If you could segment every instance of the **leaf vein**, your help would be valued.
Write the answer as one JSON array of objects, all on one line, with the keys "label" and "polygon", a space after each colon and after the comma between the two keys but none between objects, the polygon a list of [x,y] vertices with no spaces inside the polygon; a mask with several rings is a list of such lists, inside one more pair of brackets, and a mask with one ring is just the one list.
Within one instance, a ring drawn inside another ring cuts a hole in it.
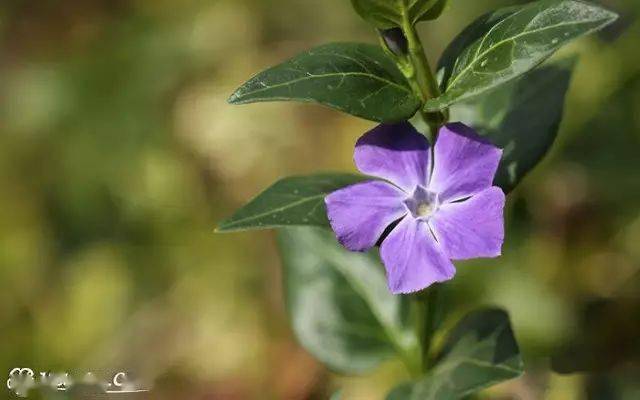
[{"label": "leaf vein", "polygon": [[344,77],[347,76],[360,76],[379,81],[395,87],[407,93],[411,93],[409,89],[399,84],[378,76],[361,72],[343,72],[341,73],[336,73],[312,75],[299,78],[251,91],[239,94],[238,99],[244,98],[266,91],[282,87],[290,86],[296,83],[311,79],[319,79],[332,78],[340,76]]},{"label": "leaf vein", "polygon": [[452,80],[448,86],[447,90],[452,89],[460,79],[462,77],[468,73],[480,60],[483,57],[500,46],[510,41],[532,34],[542,32],[548,30],[565,26],[587,24],[592,23],[598,20],[590,20],[588,21],[579,22],[571,23],[561,23],[544,27],[542,28],[521,32],[521,33],[508,38],[502,40],[496,43],[481,53],[468,65]]}]

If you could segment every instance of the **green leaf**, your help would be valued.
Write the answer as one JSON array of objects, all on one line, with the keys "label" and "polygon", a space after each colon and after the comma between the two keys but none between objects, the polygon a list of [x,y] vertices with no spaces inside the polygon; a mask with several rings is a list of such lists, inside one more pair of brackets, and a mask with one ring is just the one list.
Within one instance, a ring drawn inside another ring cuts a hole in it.
[{"label": "green leaf", "polygon": [[269,101],[294,101],[319,103],[365,119],[381,122],[395,122],[410,118],[420,106],[420,101],[413,93],[406,80],[393,61],[388,58],[379,46],[354,43],[334,43],[321,46],[300,54],[285,62],[258,74],[235,91],[228,101],[233,104],[242,104]]},{"label": "green leaf", "polygon": [[572,40],[600,29],[614,21],[618,17],[615,13],[585,2],[573,0],[544,0],[527,4],[523,6],[504,9],[483,16],[466,29],[462,33],[445,52],[439,66],[438,75],[442,77],[443,95],[427,102],[425,109],[429,111],[441,110],[457,102],[471,98],[499,85],[507,82],[527,72],[549,57],[558,49]]},{"label": "green leaf", "polygon": [[280,227],[308,225],[325,227],[329,225],[327,218],[324,197],[330,193],[346,186],[374,178],[353,174],[327,173],[307,176],[298,176],[283,178],[261,193],[229,218],[221,222],[216,230],[218,232],[226,232],[259,229],[267,229]]},{"label": "green leaf", "polygon": [[409,315],[410,304],[408,296],[394,296],[388,290],[384,271],[375,252],[365,253],[349,252],[338,244],[331,232],[315,228],[302,227],[279,230],[278,240],[284,265],[284,280],[286,304],[292,327],[299,342],[313,355],[333,370],[345,373],[360,373],[370,370],[383,361],[394,356],[400,356],[407,363],[419,363],[418,341],[415,335]]},{"label": "green leaf", "polygon": [[413,394],[414,385],[411,383],[405,383],[395,387],[391,392],[387,395],[386,400],[409,400],[414,399]]},{"label": "green leaf", "polygon": [[457,104],[451,108],[451,118],[455,121],[462,121],[489,138],[491,142],[504,149],[503,156],[494,182],[507,193],[511,191],[529,171],[537,165],[548,151],[556,138],[562,117],[566,95],[576,59],[570,58],[534,70],[520,79],[508,83],[488,92],[481,98]]},{"label": "green leaf", "polygon": [[404,14],[408,17],[410,23],[414,24],[420,21],[435,19],[441,15],[447,4],[448,0],[352,0],[352,4],[357,13],[364,19],[376,27],[382,29],[386,29],[403,26]]},{"label": "green leaf", "polygon": [[387,400],[454,400],[462,398],[489,386],[520,376],[523,372],[523,363],[506,312],[498,309],[489,309],[470,313],[460,321],[449,336],[443,350],[434,367],[426,376],[416,382],[400,385],[388,395]]},{"label": "green leaf", "polygon": [[441,16],[448,4],[449,0],[437,0],[430,8],[425,10],[417,15],[417,21],[423,21],[434,20]]}]

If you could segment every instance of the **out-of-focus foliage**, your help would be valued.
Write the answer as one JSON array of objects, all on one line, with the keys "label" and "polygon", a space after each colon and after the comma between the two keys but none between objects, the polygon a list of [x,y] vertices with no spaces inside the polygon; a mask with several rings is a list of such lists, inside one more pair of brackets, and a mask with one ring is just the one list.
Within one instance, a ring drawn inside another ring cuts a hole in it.
[{"label": "out-of-focus foliage", "polygon": [[479,390],[521,376],[524,370],[523,362],[509,321],[509,317],[504,311],[497,309],[475,310],[459,321],[446,340],[443,351],[437,358],[437,362],[430,371],[416,382],[399,386],[390,393],[386,400],[410,399],[415,400],[451,400],[465,398]]},{"label": "out-of-focus foliage", "polygon": [[420,367],[420,349],[409,297],[394,296],[389,292],[383,269],[375,250],[366,255],[347,251],[343,248],[335,246],[335,237],[327,230],[305,227],[285,229],[278,233],[278,240],[283,260],[285,299],[293,330],[300,342],[317,358],[336,371],[346,374],[368,373],[386,359],[399,357],[415,371]]},{"label": "out-of-focus foliage", "polygon": [[[375,42],[375,36],[344,0],[116,0],[26,1],[11,0],[0,2],[0,323],[3,334],[0,355],[0,371],[19,366],[81,374],[91,369],[107,375],[118,369],[128,369],[154,382],[158,398],[291,399],[326,398],[338,387],[344,387],[343,398],[381,399],[395,381],[406,377],[396,363],[385,364],[370,378],[335,378],[296,345],[284,316],[279,262],[271,233],[260,232],[222,236],[212,234],[214,223],[279,177],[319,170],[353,170],[351,158],[354,139],[373,125],[329,110],[288,103],[233,107],[226,104],[226,96],[256,70],[278,63],[309,47],[329,41],[357,40]],[[640,56],[637,51],[640,6],[635,0],[603,0],[599,2],[621,14],[621,20],[600,34],[577,41],[559,55],[580,54],[567,96],[565,117],[551,155],[510,195],[505,255],[497,260],[466,263],[448,288],[447,301],[454,310],[492,303],[508,309],[529,370],[524,377],[491,390],[487,398],[508,394],[537,399],[632,399],[637,397],[640,272],[640,118]],[[468,23],[491,8],[519,1],[452,1],[440,20],[419,25],[429,53],[436,55]]]}]

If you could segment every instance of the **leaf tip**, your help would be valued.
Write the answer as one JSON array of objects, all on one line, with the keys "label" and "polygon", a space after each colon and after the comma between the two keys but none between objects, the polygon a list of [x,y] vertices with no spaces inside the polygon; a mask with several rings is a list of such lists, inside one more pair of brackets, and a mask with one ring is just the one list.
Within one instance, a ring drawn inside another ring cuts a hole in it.
[{"label": "leaf tip", "polygon": [[227,221],[221,221],[214,229],[213,231],[215,234],[226,233],[228,232],[228,226]]},{"label": "leaf tip", "polygon": [[602,27],[606,26],[616,21],[620,16],[619,14],[607,8],[606,8],[591,4],[589,4],[590,7],[594,7],[591,9],[598,13],[602,16],[601,20],[605,22],[602,26]]},{"label": "leaf tip", "polygon": [[233,105],[239,104],[240,102],[241,94],[240,96],[239,90],[237,90],[229,96],[227,100],[227,103]]},{"label": "leaf tip", "polygon": [[606,17],[607,17],[608,23],[612,23],[616,21],[616,20],[620,18],[620,15],[612,10],[604,9]]}]

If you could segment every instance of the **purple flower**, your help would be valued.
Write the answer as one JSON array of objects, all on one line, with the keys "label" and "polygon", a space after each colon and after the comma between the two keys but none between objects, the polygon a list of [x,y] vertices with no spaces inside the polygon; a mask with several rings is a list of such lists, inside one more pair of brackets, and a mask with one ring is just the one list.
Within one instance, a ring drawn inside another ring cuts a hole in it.
[{"label": "purple flower", "polygon": [[389,288],[394,293],[408,293],[423,289],[434,283],[451,279],[456,271],[452,261],[481,257],[495,257],[500,255],[504,236],[503,213],[505,196],[501,189],[491,185],[503,152],[479,136],[475,131],[461,123],[448,124],[441,129],[433,151],[433,161],[428,141],[407,122],[393,125],[381,125],[362,136],[357,142],[354,157],[357,168],[363,173],[385,179],[356,184],[331,193],[325,200],[331,225],[340,242],[351,251],[363,251],[373,247],[391,224],[398,222],[381,244],[380,255],[387,271]]}]

